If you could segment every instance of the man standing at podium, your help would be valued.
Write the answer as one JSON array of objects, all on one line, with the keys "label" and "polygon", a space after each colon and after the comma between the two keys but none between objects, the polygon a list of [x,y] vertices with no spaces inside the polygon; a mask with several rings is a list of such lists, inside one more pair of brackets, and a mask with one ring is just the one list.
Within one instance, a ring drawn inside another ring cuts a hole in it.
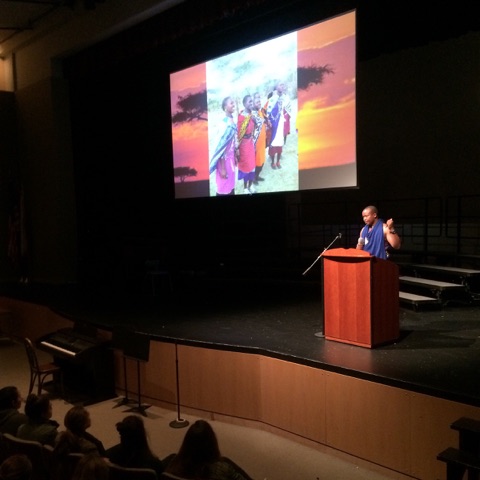
[{"label": "man standing at podium", "polygon": [[367,206],[362,212],[362,217],[365,224],[361,231],[356,248],[364,250],[368,252],[372,255],[384,259],[388,259],[388,254],[387,250],[390,246],[395,249],[399,249],[401,245],[401,240],[394,227],[394,222],[392,218],[385,222],[378,217],[378,209],[374,206]]}]

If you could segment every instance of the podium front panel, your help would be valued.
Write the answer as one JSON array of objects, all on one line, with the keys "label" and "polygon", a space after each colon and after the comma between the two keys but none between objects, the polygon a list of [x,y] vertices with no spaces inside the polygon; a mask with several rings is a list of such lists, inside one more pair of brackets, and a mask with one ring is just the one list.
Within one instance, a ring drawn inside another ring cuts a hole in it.
[{"label": "podium front panel", "polygon": [[349,259],[336,259],[324,258],[324,311],[325,321],[324,332],[327,339],[368,346],[371,336],[370,319],[372,306],[371,299],[370,271],[371,267],[369,258]]},{"label": "podium front panel", "polygon": [[369,348],[396,340],[399,335],[398,267],[391,262],[373,257],[366,252],[354,249],[334,249],[323,256],[324,286],[324,332],[326,340],[333,340]]}]

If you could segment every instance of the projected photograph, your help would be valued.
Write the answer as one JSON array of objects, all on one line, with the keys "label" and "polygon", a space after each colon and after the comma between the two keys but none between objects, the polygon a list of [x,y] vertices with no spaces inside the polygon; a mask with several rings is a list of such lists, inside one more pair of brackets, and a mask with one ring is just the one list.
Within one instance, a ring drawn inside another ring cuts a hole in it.
[{"label": "projected photograph", "polygon": [[212,196],[243,195],[356,186],[355,97],[355,11],[345,14],[174,73],[170,75],[175,198],[191,198]]}]

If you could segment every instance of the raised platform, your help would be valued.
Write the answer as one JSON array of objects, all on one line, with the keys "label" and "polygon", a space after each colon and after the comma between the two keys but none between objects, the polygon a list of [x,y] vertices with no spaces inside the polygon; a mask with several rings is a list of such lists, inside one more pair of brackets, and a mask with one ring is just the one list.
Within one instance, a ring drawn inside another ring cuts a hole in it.
[{"label": "raised platform", "polygon": [[72,287],[47,287],[33,284],[28,287],[4,286],[0,294],[46,305],[68,319],[83,321],[108,330],[113,330],[116,325],[127,325],[156,340],[181,344],[244,352],[259,353],[276,358],[352,376],[480,407],[480,385],[477,380],[480,367],[480,306],[445,306],[440,310],[417,311],[407,308],[400,308],[400,338],[395,343],[372,349],[368,349],[327,340],[318,334],[323,331],[323,316],[321,286],[316,282],[301,278],[297,281],[256,279],[198,278],[181,284],[177,283],[172,294],[168,289],[158,296],[139,295],[87,293]]}]

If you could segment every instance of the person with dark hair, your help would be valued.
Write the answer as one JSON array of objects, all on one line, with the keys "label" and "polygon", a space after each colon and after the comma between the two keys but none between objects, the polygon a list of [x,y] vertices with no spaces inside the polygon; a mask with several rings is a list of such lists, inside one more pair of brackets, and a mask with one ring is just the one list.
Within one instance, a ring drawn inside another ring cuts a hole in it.
[{"label": "person with dark hair", "polygon": [[221,455],[216,435],[210,424],[207,421],[199,420],[190,426],[186,433],[181,446],[177,454],[169,456],[169,460],[163,475],[168,478],[204,480],[248,480],[252,478],[230,459]]},{"label": "person with dark hair", "polygon": [[59,423],[51,419],[52,415],[52,406],[48,394],[43,394],[38,396],[35,394],[30,394],[27,398],[25,405],[25,413],[28,418],[28,422],[19,427],[17,433],[17,437],[23,439],[33,441],[37,441],[43,444],[54,445],[58,432]]},{"label": "person with dark hair", "polygon": [[27,423],[28,419],[27,416],[19,412],[22,402],[22,398],[16,386],[7,386],[0,389],[0,433],[8,433],[15,436],[20,425]]},{"label": "person with dark hair", "polygon": [[0,466],[0,480],[31,480],[33,471],[32,463],[26,455],[22,454],[16,454],[8,457],[4,460]]},{"label": "person with dark hair", "polygon": [[390,219],[385,222],[378,217],[378,210],[375,206],[371,205],[364,208],[362,212],[362,216],[365,226],[361,229],[359,238],[357,244],[357,249],[365,250],[375,257],[384,259],[388,259],[388,248],[391,247],[398,250],[401,246],[401,240],[395,229],[393,219]]},{"label": "person with dark hair", "polygon": [[210,162],[210,174],[216,171],[216,196],[235,195],[236,170],[236,157],[237,137],[236,124],[233,118],[233,114],[235,110],[235,103],[231,96],[223,98],[222,105],[222,110],[226,113],[219,126],[218,141]]},{"label": "person with dark hair", "polygon": [[256,192],[252,182],[255,180],[255,151],[256,135],[261,131],[255,127],[260,119],[252,114],[253,104],[253,99],[251,95],[246,95],[243,100],[244,109],[238,116],[237,122],[238,150],[238,181],[243,180],[245,194],[251,194]]},{"label": "person with dark hair", "polygon": [[270,96],[266,105],[266,110],[270,128],[268,135],[268,155],[270,159],[272,169],[278,169],[282,168],[280,161],[283,151],[283,147],[286,141],[287,136],[290,132],[291,103],[287,93],[286,84],[282,81],[276,81],[272,95]]},{"label": "person with dark hair", "polygon": [[115,425],[120,436],[120,443],[110,448],[106,452],[106,456],[112,463],[129,468],[149,468],[155,470],[158,476],[163,472],[164,466],[161,460],[153,454],[149,446],[145,427],[142,417],[135,415],[129,415]]},{"label": "person with dark hair", "polygon": [[105,449],[102,442],[91,434],[86,431],[91,425],[90,413],[82,406],[74,406],[67,411],[64,420],[66,431],[62,432],[58,435],[54,449],[54,453],[61,455],[65,455],[69,453],[96,453],[101,456],[105,456]]},{"label": "person with dark hair", "polygon": [[253,114],[258,117],[257,126],[259,129],[259,133],[255,145],[255,178],[253,182],[256,186],[260,181],[264,181],[264,178],[260,176],[262,170],[266,159],[266,130],[268,118],[265,110],[262,106],[262,100],[259,92],[256,92],[253,97]]},{"label": "person with dark hair", "polygon": [[91,453],[83,456],[78,462],[74,470],[71,480],[108,480],[109,476],[109,467],[107,461],[95,453]]}]

